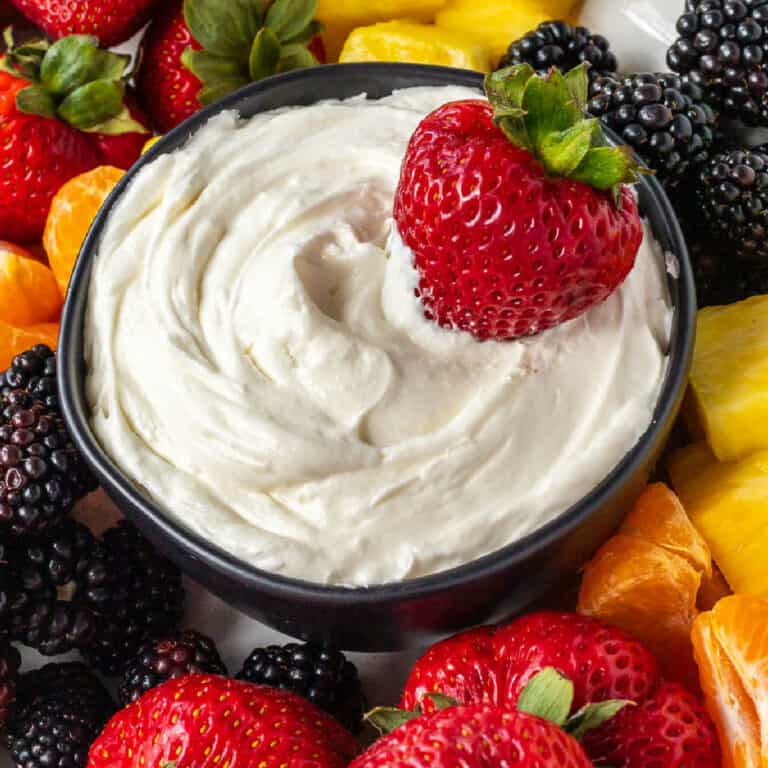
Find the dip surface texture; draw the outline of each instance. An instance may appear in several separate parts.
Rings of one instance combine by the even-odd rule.
[[[86,323],[87,391],[96,436],[118,466],[172,515],[219,547],[265,570],[320,583],[363,586],[414,578],[460,565],[517,540],[563,512],[603,480],[649,426],[665,373],[671,316],[663,256],[648,230],[634,270],[614,296],[582,317],[533,338],[514,343],[478,342],[468,335],[439,328],[423,317],[411,255],[392,228],[393,199],[407,142],[423,116],[445,102],[478,96],[464,88],[413,88],[376,102],[359,98],[267,113],[242,122],[231,112],[216,117],[181,150],[159,158],[141,171],[110,216],[94,268]]]

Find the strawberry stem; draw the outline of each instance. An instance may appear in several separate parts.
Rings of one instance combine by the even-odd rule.
[[[544,77],[537,74],[529,64],[522,64],[502,69],[487,76],[485,82],[486,93],[494,109],[494,121],[513,144],[532,153],[542,164],[549,175],[556,178],[572,178],[600,190],[611,191],[617,199],[621,185],[637,182],[642,169],[628,147],[613,147],[609,145],[599,121],[584,114],[588,93],[588,64],[584,63],[564,75],[554,68]]]

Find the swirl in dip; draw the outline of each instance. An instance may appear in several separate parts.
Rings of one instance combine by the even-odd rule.
[[[649,427],[666,370],[671,314],[663,256],[648,230],[634,270],[610,299],[574,321],[519,343],[479,342],[467,334],[441,329],[424,318],[415,290],[417,278],[411,255],[392,228],[393,199],[407,142],[423,116],[447,101],[478,97],[473,90],[450,88],[412,88],[375,102],[359,98],[271,112],[243,122],[232,112],[214,117],[182,150],[159,157],[139,173],[109,218],[93,273],[86,324],[87,390],[96,436],[119,467],[173,516],[223,549],[267,571],[321,583],[364,586],[413,578],[460,565],[515,541],[562,513],[603,479]]]

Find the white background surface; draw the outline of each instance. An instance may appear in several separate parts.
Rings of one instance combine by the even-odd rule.
[[[581,22],[609,38],[624,71],[657,71],[666,69],[665,60],[667,48],[674,38],[674,23],[683,6],[683,0],[586,0]],[[187,583],[188,611],[186,624],[214,637],[231,674],[235,674],[252,648],[272,643],[283,643],[289,640],[237,612],[192,583]],[[350,655],[362,674],[363,684],[371,704],[393,704],[398,701],[400,689],[418,652],[399,654]],[[102,498],[95,503],[91,500],[87,510],[81,510],[81,516],[89,519],[99,530],[114,519],[114,511]],[[36,653],[24,652],[25,668],[33,668],[43,661]],[[7,754],[3,752],[0,756],[0,768],[11,768],[12,763]]]

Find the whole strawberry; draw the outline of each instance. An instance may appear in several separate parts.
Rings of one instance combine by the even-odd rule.
[[[431,647],[412,669],[401,699],[401,706],[407,710],[423,704],[428,710],[431,704],[425,695],[437,691],[463,703],[486,703],[499,706],[516,703],[526,684],[544,668],[553,667],[572,681],[575,687],[575,703],[577,707],[614,698],[638,701],[648,694],[657,679],[657,661],[644,646],[621,631],[598,620],[571,613],[537,612],[522,617],[507,625],[482,627],[454,636]]]
[[[574,684],[552,668],[546,668],[532,678],[522,692],[517,705],[493,706],[485,704],[461,705],[441,694],[430,694],[429,698],[434,711],[428,714],[412,711],[380,708],[368,714],[369,721],[387,735],[354,761],[349,768],[487,768],[491,766],[553,768],[585,768],[592,765],[578,741],[594,729],[608,723],[628,705],[628,701],[614,700],[585,707],[570,715],[574,701]]]
[[[170,0],[153,21],[143,41],[142,64],[137,78],[140,101],[157,131],[167,132],[204,106],[249,83],[271,75],[320,63],[317,57],[323,55],[322,46],[317,45],[319,25],[313,21],[318,0],[275,0],[272,4],[230,0]]]
[[[644,233],[636,201],[627,183],[637,181],[637,166],[629,149],[608,147],[598,120],[584,118],[588,82],[586,65],[564,76],[555,69],[544,79],[524,63],[496,72],[485,80],[490,104],[477,99],[447,104],[431,114],[419,125],[408,146],[395,199],[394,217],[400,238],[412,250],[419,277],[418,291],[427,317],[448,328],[468,331],[479,339],[510,340],[535,334],[579,316],[615,291],[632,269]]]
[[[134,768],[138,766],[174,766],[178,768],[222,768],[226,766],[264,766],[292,768],[345,768],[359,750],[356,740],[332,718],[298,695],[283,690],[206,675],[194,675],[173,680],[152,689],[137,701],[115,715],[91,747],[88,763],[89,768]]]
[[[32,40],[16,48],[10,32],[6,32],[7,52],[0,60],[0,144],[3,148],[3,173],[0,177],[0,236],[16,242],[35,242],[41,237],[52,198],[66,181],[99,165],[110,164],[128,168],[137,158],[148,135],[147,129],[133,118],[126,101],[125,71],[128,59],[99,49],[95,38],[84,36],[67,37],[53,44],[43,40]]]
[[[655,658],[640,643],[601,621],[568,613],[539,612],[525,616],[504,626],[476,628],[435,645],[416,663],[406,684],[401,701],[403,710],[435,710],[434,693],[468,704],[484,704],[497,707],[521,706],[526,689],[546,669],[554,669],[573,683],[573,708],[578,709],[617,699],[632,702],[607,723],[583,735],[584,748],[593,762],[623,768],[720,768],[720,754],[712,722],[693,696],[680,686],[659,680]],[[578,720],[578,711],[570,715]]]
[[[508,708],[497,708],[481,705],[453,707],[411,720],[377,741],[373,746],[351,763],[350,768],[480,768],[502,766],[506,768],[591,768],[592,764],[577,741],[557,726],[543,719]]]
[[[11,0],[12,4],[51,38],[56,39],[72,34],[84,34],[95,35],[105,47],[113,46],[126,40],[138,31],[149,19],[153,9],[162,0]]]

